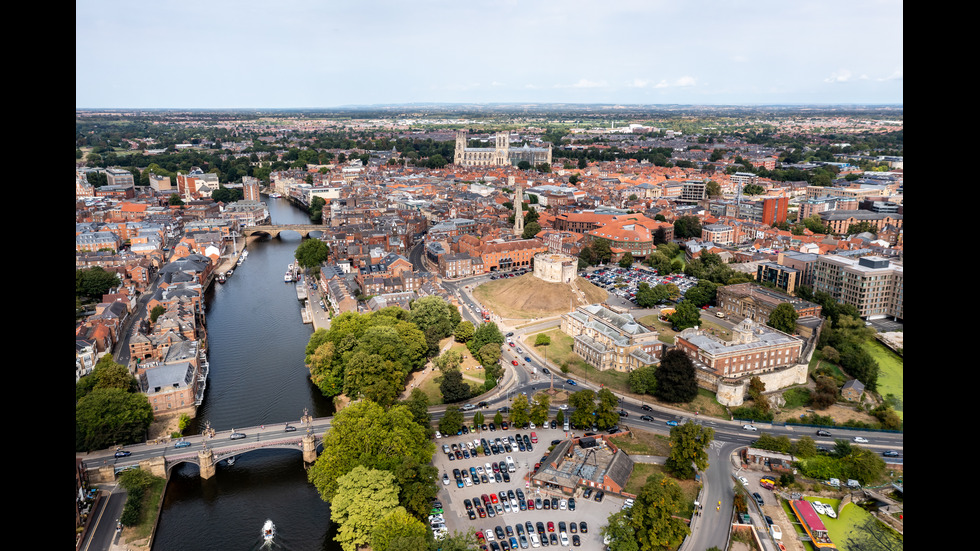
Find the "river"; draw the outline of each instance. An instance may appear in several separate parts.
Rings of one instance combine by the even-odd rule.
[[[284,283],[283,276],[301,239],[299,233],[286,232],[279,238],[249,242],[248,257],[226,284],[216,284],[206,295],[210,371],[205,399],[188,433],[198,433],[207,421],[216,431],[254,425],[297,424],[305,409],[315,417],[332,415],[333,406],[310,381],[304,362],[305,347],[313,328],[303,324],[293,284]],[[339,551],[329,519],[329,507],[307,481],[300,451],[253,451],[238,457],[234,465],[218,464],[216,476],[206,481],[199,478],[197,465],[184,464],[176,467],[170,476],[152,551],[237,550],[267,549]],[[273,224],[309,224],[308,215],[284,199],[267,199]],[[266,518],[274,521],[278,533],[271,546],[262,547],[261,528]]]

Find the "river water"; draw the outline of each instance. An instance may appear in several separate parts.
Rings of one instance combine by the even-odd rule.
[[[298,423],[306,408],[315,417],[332,415],[332,405],[311,383],[304,362],[305,346],[312,332],[312,325],[303,325],[294,286],[283,282],[283,276],[301,239],[299,233],[286,232],[279,238],[249,242],[248,257],[226,284],[216,284],[206,295],[210,371],[205,399],[189,433],[199,433],[206,420],[216,431],[263,424]],[[253,451],[239,456],[232,467],[221,462],[213,479],[203,481],[196,465],[183,464],[174,468],[167,488],[152,551],[237,550],[269,549],[339,551],[329,519],[329,508],[307,479],[300,450]],[[283,199],[267,199],[273,224],[309,224],[308,215]],[[273,543],[263,547],[260,530],[266,519],[272,519],[278,531]]]

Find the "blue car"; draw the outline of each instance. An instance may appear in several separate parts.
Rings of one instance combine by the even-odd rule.
[[[675,421],[668,421],[666,422],[667,426],[671,426],[673,427],[678,426],[678,423]]]
[[[181,448],[190,447],[192,443],[185,441],[179,441],[175,443],[174,447],[177,448]]]
[[[570,379],[566,380],[567,384],[574,386],[577,386],[577,384],[574,380]]]

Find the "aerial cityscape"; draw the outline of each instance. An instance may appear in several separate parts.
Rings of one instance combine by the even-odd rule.
[[[81,0],[76,12],[76,550],[511,550],[526,549],[732,551],[903,550],[904,165],[901,2],[611,2],[325,3],[175,2],[147,7],[111,0]]]

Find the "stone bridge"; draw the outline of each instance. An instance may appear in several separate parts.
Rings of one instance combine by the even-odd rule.
[[[277,238],[282,231],[293,231],[298,233],[304,238],[309,237],[310,232],[324,232],[328,226],[311,224],[307,225],[303,224],[297,224],[293,225],[267,225],[247,226],[241,232],[247,237],[255,235],[268,235],[273,238]]]

